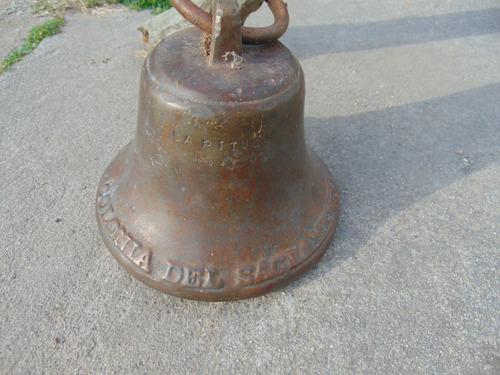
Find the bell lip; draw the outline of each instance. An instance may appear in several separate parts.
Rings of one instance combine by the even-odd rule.
[[[321,218],[322,222],[328,220],[327,227],[320,243],[313,249],[308,251],[308,255],[305,259],[282,274],[248,287],[238,288],[233,288],[229,291],[217,292],[212,289],[206,290],[189,287],[184,288],[177,286],[169,289],[168,284],[150,278],[147,272],[141,268],[118,248],[106,231],[99,209],[100,192],[109,180],[108,173],[124,154],[130,151],[133,147],[133,142],[123,148],[105,170],[98,187],[95,206],[95,214],[100,234],[107,248],[126,271],[140,281],[155,289],[175,297],[192,300],[210,302],[221,302],[234,301],[258,297],[277,290],[294,281],[316,264],[325,253],[332,241],[338,224],[339,206],[339,196],[335,180],[327,167],[314,151],[308,148],[312,163],[317,163],[316,168],[318,174],[324,174],[327,201],[325,202],[324,207],[331,206],[329,215],[323,214]]]

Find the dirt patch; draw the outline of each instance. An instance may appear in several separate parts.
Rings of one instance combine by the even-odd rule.
[[[45,18],[33,15],[30,7],[31,1],[27,0],[0,0],[0,61],[4,59],[12,49],[20,47],[23,43],[23,38],[25,38],[30,28],[35,25],[43,22]]]

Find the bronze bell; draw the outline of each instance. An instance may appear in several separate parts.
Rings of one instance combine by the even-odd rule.
[[[315,264],[328,248],[336,228],[339,205],[335,182],[324,163],[304,142],[304,105],[305,89],[303,72],[297,60],[286,47],[277,41],[288,26],[288,11],[282,0],[269,0],[268,4],[275,16],[275,25],[261,29],[240,27],[235,0],[214,0],[212,17],[187,0],[172,0],[172,4],[187,18],[202,29],[192,28],[180,31],[163,40],[146,59],[142,72],[136,137],[116,157],[107,168],[100,182],[96,200],[96,216],[101,235],[109,250],[128,272],[143,282],[166,293],[183,298],[211,301],[235,300],[261,295],[287,284]]]

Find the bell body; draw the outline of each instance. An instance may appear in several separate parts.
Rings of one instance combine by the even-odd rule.
[[[243,47],[244,66],[240,69],[208,65],[203,51],[201,31],[194,28],[176,33],[159,44],[144,63],[141,81],[137,130],[135,139],[122,150],[106,169],[97,192],[96,213],[100,232],[108,248],[120,263],[136,278],[161,291],[184,298],[212,301],[235,300],[264,294],[289,282],[314,265],[327,249],[335,231],[338,212],[338,195],[334,180],[323,162],[306,146],[304,136],[304,77],[298,61],[280,42]]]

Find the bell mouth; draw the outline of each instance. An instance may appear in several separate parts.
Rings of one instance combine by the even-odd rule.
[[[152,184],[148,184],[137,162],[135,142],[131,142],[117,156],[106,169],[100,182],[96,200],[96,215],[99,229],[106,246],[123,267],[133,276],[152,287],[171,295],[183,298],[207,301],[225,301],[256,297],[277,289],[289,283],[304,273],[317,262],[326,251],[334,235],[338,220],[339,200],[336,184],[327,167],[312,150],[308,150],[308,168],[311,172],[306,186],[296,186],[295,191],[305,203],[301,209],[290,210],[285,206],[275,217],[288,216],[284,224],[263,219],[258,222],[258,216],[236,222],[220,217],[204,217],[195,209],[190,213],[191,217],[179,217],[169,209],[169,196],[162,192],[160,198]]]

